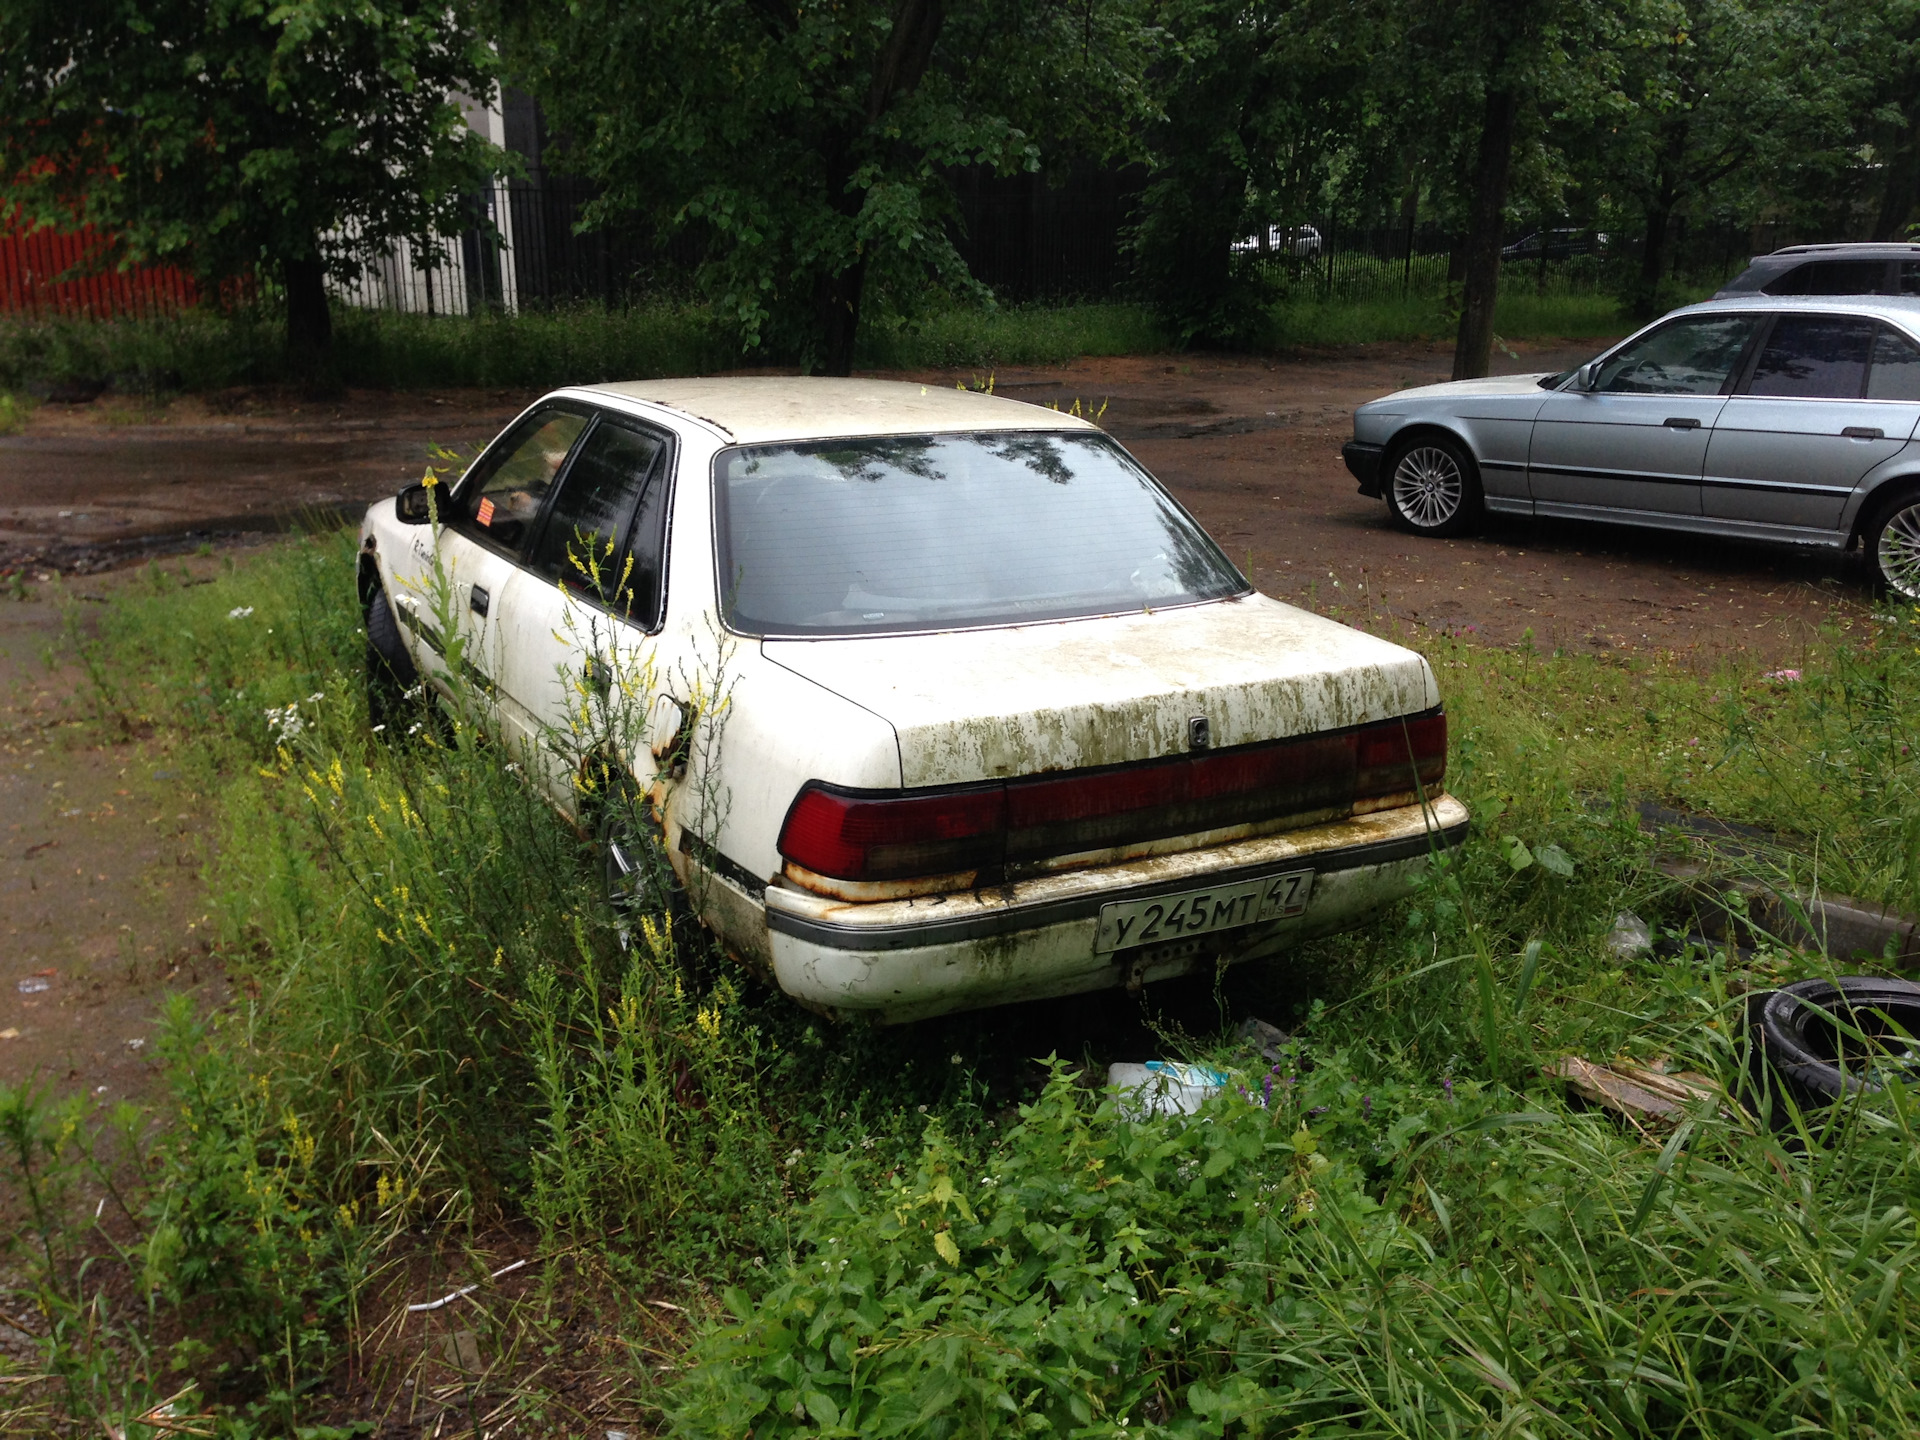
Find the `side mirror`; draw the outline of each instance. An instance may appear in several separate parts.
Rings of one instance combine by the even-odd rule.
[[[395,505],[396,518],[407,524],[426,524],[433,518],[428,489],[424,484],[416,483],[406,487],[397,494]]]
[[[1601,361],[1595,360],[1582,365],[1576,372],[1575,388],[1582,391],[1591,391],[1595,389],[1599,379],[1601,368]]]

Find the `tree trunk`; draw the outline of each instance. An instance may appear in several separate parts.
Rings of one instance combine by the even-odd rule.
[[[1518,97],[1510,88],[1488,90],[1475,172],[1466,246],[1462,311],[1452,374],[1455,380],[1484,377],[1489,371],[1503,234],[1504,211],[1518,111]]]
[[[1879,241],[1903,240],[1916,202],[1920,197],[1920,134],[1910,127],[1901,138],[1885,166],[1885,181],[1880,208],[1872,238]]]
[[[315,370],[330,348],[332,333],[330,312],[324,284],[324,268],[317,259],[289,259],[282,262],[282,277],[286,295],[287,349],[289,360],[297,371]]]
[[[838,274],[822,275],[816,285],[818,328],[822,349],[818,362],[820,373],[835,377],[848,377],[851,372],[864,280],[865,263],[864,258]]]
[[[1665,196],[1664,185],[1661,199],[1648,204],[1645,210],[1645,233],[1635,303],[1638,314],[1651,314],[1658,306],[1658,294],[1666,263],[1672,222],[1672,204]]]

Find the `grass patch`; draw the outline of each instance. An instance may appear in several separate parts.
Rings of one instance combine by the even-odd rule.
[[[437,317],[340,308],[336,313],[332,375],[344,385],[395,389],[466,386],[541,389],[567,384],[710,373],[770,359],[741,353],[703,306],[665,303],[622,310],[583,307],[548,313]],[[0,389],[23,391],[34,385],[109,384],[117,391],[148,395],[284,382],[288,377],[279,324],[257,313],[193,312],[167,318],[107,321],[0,319]],[[1064,364],[1080,357],[1154,353],[1175,348],[1173,339],[1145,305],[1084,303],[1058,306],[952,307],[910,320],[880,320],[863,327],[855,362],[863,369],[896,370]],[[1273,310],[1273,344],[1331,346],[1390,340],[1449,340],[1456,323],[1439,297],[1416,296],[1406,300],[1297,302]],[[1598,338],[1631,328],[1613,300],[1596,294],[1538,294],[1516,285],[1501,300],[1497,327],[1503,338]]]
[[[1653,1143],[1569,1102],[1540,1068],[1562,1054],[1665,1056],[1736,1089],[1746,1063],[1741,994],[1835,964],[1777,948],[1619,956],[1605,940],[1620,909],[1679,926],[1685,912],[1628,803],[1643,795],[1781,832],[1750,869],[1920,907],[1920,624],[1904,610],[1813,649],[1793,677],[1427,643],[1453,720],[1451,788],[1475,809],[1471,840],[1410,902],[1366,929],[1228,972],[1219,999],[1292,1027],[1294,1047],[1273,1070],[1232,1049],[1205,982],[873,1032],[816,1022],[711,952],[671,892],[654,891],[625,933],[595,880],[593,853],[468,726],[377,740],[367,730],[350,535],[292,543],[191,589],[154,575],[98,615],[99,724],[174,733],[224,818],[213,878],[237,1000],[215,1015],[168,1014],[167,1086],[119,1252],[55,1203],[83,1166],[84,1125],[29,1090],[0,1094],[0,1136],[53,1215],[20,1264],[48,1325],[41,1363],[70,1382],[43,1417],[115,1426],[191,1381],[184,1404],[230,1434],[424,1414],[453,1428],[514,1414],[528,1431],[673,1423],[678,1434],[1430,1434],[1517,1430],[1586,1435],[1907,1434],[1920,1419],[1910,1357],[1920,1337],[1920,1148],[1907,1092],[1868,1096],[1783,1137],[1713,1104]],[[487,1354],[527,1356],[419,1412],[386,1325],[399,1302],[450,1289],[427,1260],[484,1277],[503,1231],[550,1274],[517,1305],[463,1311]],[[1193,1122],[1132,1119],[1086,1079],[1148,1048],[1230,1068],[1236,1081]],[[152,1298],[150,1314],[106,1304],[113,1274]],[[577,1420],[559,1406],[574,1383],[614,1400]],[[601,1348],[577,1343],[581,1293]]]

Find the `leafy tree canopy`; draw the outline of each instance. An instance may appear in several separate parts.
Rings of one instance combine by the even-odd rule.
[[[669,229],[693,227],[709,240],[701,282],[747,345],[765,344],[835,375],[848,372],[863,300],[876,287],[905,308],[932,284],[965,291],[972,284],[946,229],[956,210],[947,177],[953,167],[985,165],[1002,174],[1039,169],[1046,146],[1105,157],[1126,149],[1130,130],[1151,105],[1144,77],[1161,37],[1138,0],[655,0],[641,7],[620,0],[539,0],[498,13],[507,69],[538,98],[564,141],[564,163],[604,187],[592,217],[606,223],[638,213]]]
[[[31,219],[68,226],[81,217],[118,239],[125,261],[178,260],[214,277],[264,268],[286,287],[290,345],[297,353],[325,346],[330,332],[322,276],[393,242],[464,227],[460,196],[497,164],[497,153],[462,123],[455,95],[490,92],[494,58],[458,6],[417,0],[9,0],[0,13],[0,162],[6,167],[0,197]]]

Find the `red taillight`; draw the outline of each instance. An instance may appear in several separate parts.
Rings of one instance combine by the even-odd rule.
[[[1433,713],[1370,725],[1356,732],[1354,796],[1359,799],[1415,790],[1415,774],[1420,787],[1430,787],[1444,779],[1447,755],[1447,727],[1444,712]]]
[[[865,795],[830,789],[816,782],[804,788],[787,815],[778,844],[784,857],[818,874],[838,879],[875,881],[958,873],[1001,863],[1005,822],[1005,791],[999,784],[933,793]]]
[[[852,881],[883,881],[996,870],[1003,865],[1299,816],[1347,813],[1355,802],[1429,788],[1445,777],[1446,719],[1439,712],[1346,730],[1113,768],[1035,777],[947,790],[848,793],[814,781],[803,789],[787,815],[778,844],[784,858],[821,876]]]

